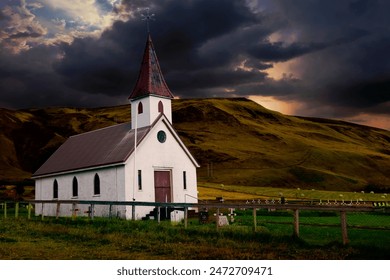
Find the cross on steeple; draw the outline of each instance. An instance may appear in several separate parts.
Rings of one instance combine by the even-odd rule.
[[[149,31],[149,23],[148,26],[148,34],[142,61],[138,78],[132,91],[129,98],[131,104],[132,124],[132,129],[150,126],[163,114],[170,123],[172,123],[172,110],[171,101],[174,97],[167,85],[163,76],[155,51]],[[147,9],[146,15],[142,15],[144,20],[149,22],[154,14],[149,14],[149,9]]]
[[[142,14],[141,13],[142,19],[142,20],[146,21],[147,25],[147,32],[150,33],[150,29],[149,22],[151,20],[156,20],[153,17],[156,15],[154,14],[150,14],[149,12],[149,8],[146,8],[146,15]]]

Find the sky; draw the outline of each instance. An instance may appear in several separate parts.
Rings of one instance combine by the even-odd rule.
[[[154,18],[149,22],[150,31],[163,74],[170,89],[177,98],[235,97],[247,97],[270,109],[291,115],[338,119],[390,130],[390,1],[383,0],[184,0],[0,0],[0,107],[12,109],[49,107],[56,106],[96,107],[126,104],[137,77],[147,36],[146,21],[142,20],[148,9]]]

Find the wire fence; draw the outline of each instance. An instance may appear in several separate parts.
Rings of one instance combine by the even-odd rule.
[[[111,219],[122,216],[120,211],[131,211],[135,213],[136,208],[145,207],[153,209],[148,216],[143,218],[154,220],[159,223],[165,220],[170,220],[174,225],[181,224],[184,228],[193,227],[215,227],[215,231],[243,230],[252,231],[257,233],[283,236],[291,235],[311,243],[319,243],[324,244],[336,241],[341,242],[345,245],[351,243],[364,245],[371,244],[390,249],[390,202],[376,202],[369,204],[326,203],[301,202],[281,203],[281,201],[265,201],[257,200],[243,202],[213,201],[198,203],[166,203],[123,201],[77,201],[73,200],[55,201],[49,200],[43,201],[33,200],[31,201],[0,201],[0,214],[2,219],[28,219],[32,220],[69,219],[93,219],[98,218]],[[46,212],[41,210],[50,206],[53,210],[49,216],[44,216]],[[60,212],[65,208],[71,210]]]

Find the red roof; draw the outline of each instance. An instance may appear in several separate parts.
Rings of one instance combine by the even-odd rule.
[[[138,79],[129,99],[135,99],[150,95],[154,95],[163,97],[168,98],[174,98],[166,83],[162,74],[161,70],[154,48],[150,35],[149,35],[147,40],[142,62]]]

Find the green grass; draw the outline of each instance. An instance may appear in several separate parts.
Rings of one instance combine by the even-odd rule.
[[[360,203],[374,201],[390,201],[390,196],[386,194],[380,193],[351,192],[347,191],[331,191],[295,188],[296,189],[288,188],[265,187],[253,186],[231,185],[204,182],[199,182],[199,195],[200,199],[214,199],[221,196],[231,200],[246,200],[259,198],[263,200],[268,199],[278,199],[282,196],[288,199],[297,200],[295,199],[304,200],[318,200],[334,202],[336,199],[339,203],[343,200],[347,203],[360,201]]]
[[[158,224],[154,222],[136,222],[117,220],[95,220],[93,223],[85,220],[80,220],[73,222],[62,219],[58,221],[43,221],[8,220],[1,223],[0,238],[1,246],[0,253],[1,259],[194,259],[220,258],[224,259],[235,258],[248,258],[265,256],[257,249],[263,247],[260,242],[255,242],[261,237],[251,236],[252,241],[244,244],[241,240],[242,235],[229,232],[226,238],[224,233],[215,233],[211,228],[207,227],[185,231],[181,226],[174,227],[165,223]]]
[[[258,211],[257,222],[257,232],[253,232],[253,219],[251,211],[238,211],[234,223],[217,231],[210,215],[210,223],[201,226],[197,219],[190,220],[187,230],[183,224],[173,225],[169,222],[143,221],[131,221],[115,219],[96,218],[92,221],[85,218],[72,219],[68,218],[57,219],[46,217],[42,222],[38,216],[27,220],[22,213],[20,218],[16,219],[10,216],[6,219],[0,218],[0,259],[349,259],[389,259],[390,237],[388,230],[348,229],[350,244],[346,246],[341,245],[341,233],[339,227],[318,227],[306,225],[300,226],[300,239],[292,238],[292,213],[287,211],[269,212],[264,210]],[[389,215],[360,214],[347,215],[348,224],[360,224],[374,226],[389,224]],[[339,224],[340,220],[336,213],[319,213],[302,211],[300,217],[301,223]],[[289,224],[279,224],[274,222],[284,222]]]

